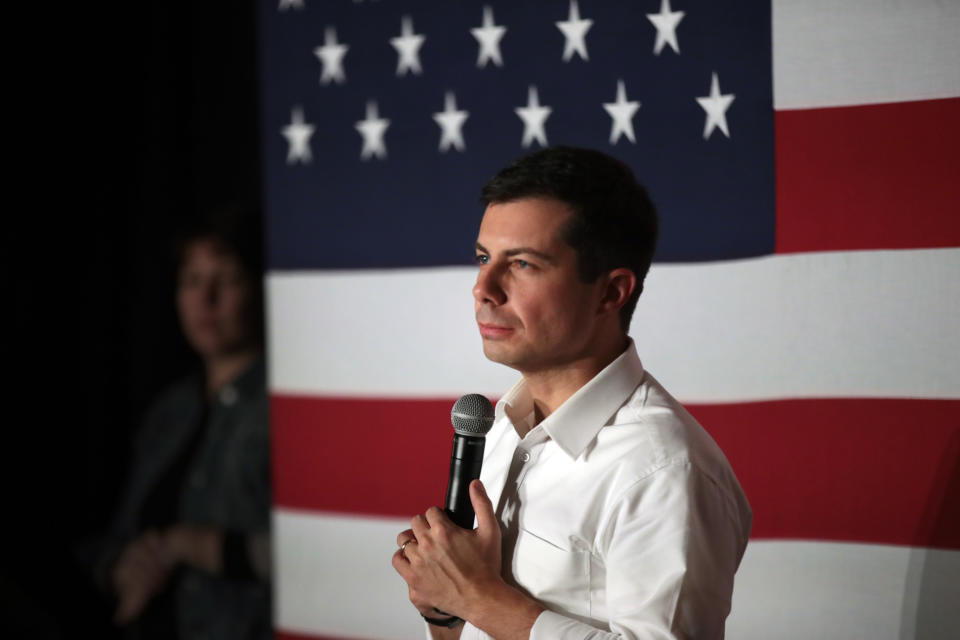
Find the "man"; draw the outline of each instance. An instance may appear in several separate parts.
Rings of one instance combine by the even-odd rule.
[[[411,528],[399,534],[392,564],[408,584],[410,600],[427,620],[433,638],[722,638],[735,574],[749,536],[752,513],[732,470],[715,442],[642,366],[627,330],[654,252],[657,224],[653,206],[627,166],[599,152],[564,147],[537,151],[500,172],[483,188],[484,213],[476,245],[478,274],[474,292],[476,317],[486,357],[520,371],[522,378],[497,404],[495,422],[488,436],[481,480],[469,488],[479,524],[474,532],[457,528],[436,506],[412,519]]]
[[[178,244],[176,305],[183,336],[199,358],[200,370],[170,386],[153,403],[135,437],[128,479],[117,511],[98,553],[96,575],[101,587],[116,598],[114,622],[125,629],[124,636],[138,639],[204,637],[209,639],[252,640],[272,637],[269,573],[269,517],[270,511],[269,434],[262,343],[261,238],[258,212],[224,208],[201,218]]]

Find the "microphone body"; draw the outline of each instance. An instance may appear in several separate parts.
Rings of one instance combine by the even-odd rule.
[[[489,400],[480,394],[467,394],[457,400],[451,411],[451,420],[455,432],[452,449],[448,485],[445,502],[445,511],[452,521],[462,528],[472,530],[475,513],[469,495],[469,485],[472,480],[479,478],[482,462],[486,435],[492,426],[494,418],[494,410]],[[463,620],[433,607],[435,612],[450,617],[436,620],[423,616],[430,624],[453,627]]]
[[[469,485],[472,480],[479,478],[482,464],[485,441],[485,437],[466,436],[455,432],[450,462],[449,479],[445,502],[445,511],[453,522],[463,528],[472,530],[475,514],[469,494]]]
[[[454,405],[451,412],[451,420],[455,431],[452,449],[448,484],[445,502],[445,511],[454,523],[463,528],[472,529],[475,515],[469,493],[469,485],[472,480],[479,478],[482,464],[486,434],[492,426],[494,417],[494,410],[488,399],[478,394],[469,394],[461,397]]]

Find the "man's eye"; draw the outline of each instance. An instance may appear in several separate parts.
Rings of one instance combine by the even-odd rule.
[[[192,273],[182,274],[179,278],[178,285],[181,287],[186,288],[198,286],[201,282],[201,278],[197,275]]]
[[[514,263],[518,268],[525,269],[531,266],[529,262],[526,261],[521,259],[518,259],[514,261]]]
[[[483,254],[479,254],[475,256],[475,260],[478,265],[485,265],[489,263],[489,256]]]

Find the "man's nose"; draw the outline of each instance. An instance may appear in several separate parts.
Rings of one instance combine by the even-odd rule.
[[[502,305],[506,300],[506,295],[501,284],[500,279],[501,275],[497,269],[493,267],[488,267],[479,269],[476,283],[473,289],[473,294],[477,303],[482,304],[487,303],[495,305]]]
[[[203,288],[203,301],[210,306],[216,305],[219,299],[221,291],[217,283],[212,282],[210,283],[206,283]]]

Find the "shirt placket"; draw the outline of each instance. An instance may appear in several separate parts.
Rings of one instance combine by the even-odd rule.
[[[519,511],[522,507],[521,488],[529,472],[538,461],[548,437],[546,431],[539,426],[529,432],[518,443],[513,454],[501,500],[501,508],[498,514],[503,534],[503,558],[512,558],[519,530],[518,521]],[[508,564],[504,563],[503,570],[504,576],[509,582],[513,582],[512,573]]]

